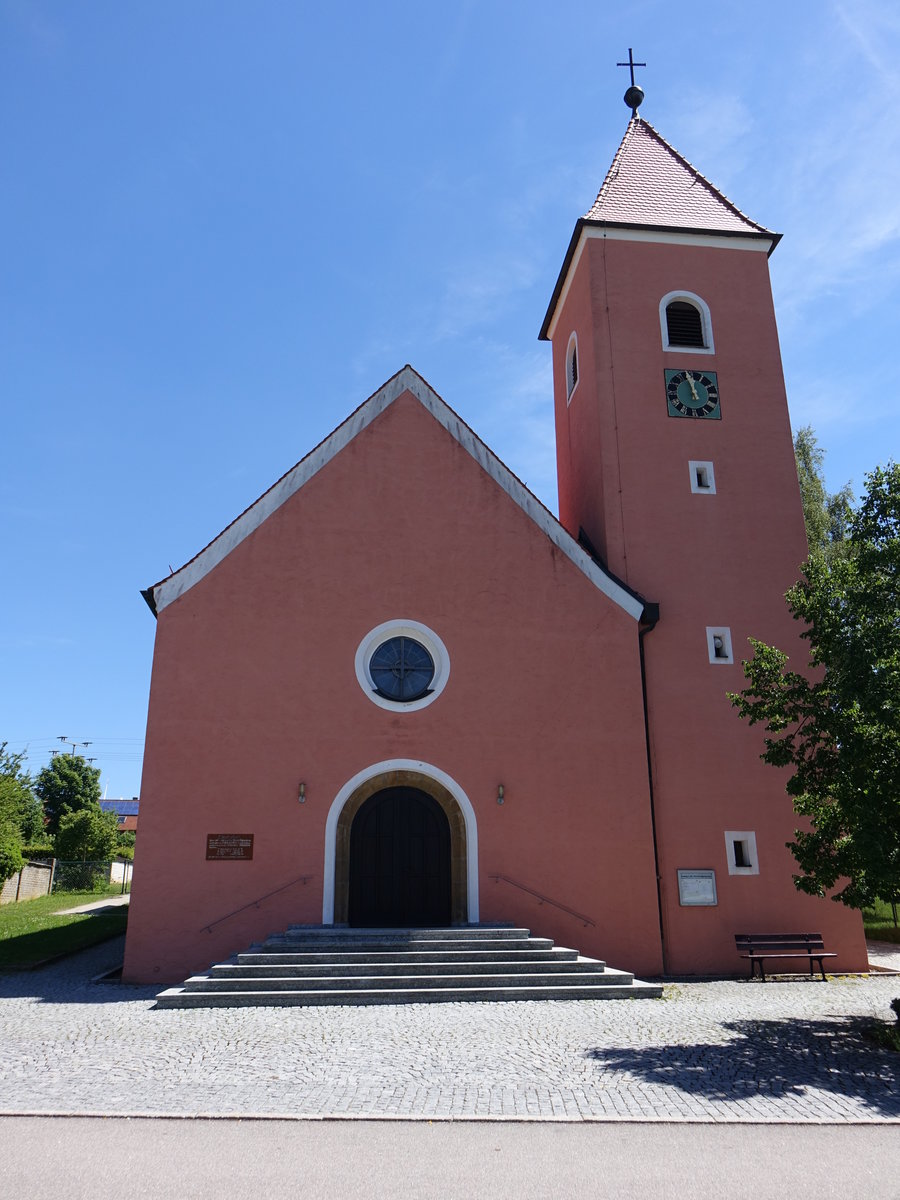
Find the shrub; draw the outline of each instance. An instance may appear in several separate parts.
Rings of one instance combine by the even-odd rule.
[[[9,829],[0,828],[0,884],[21,870],[23,863],[20,843],[18,835]]]
[[[25,861],[31,861],[50,860],[55,857],[55,853],[53,843],[49,842],[33,842],[27,843],[22,846],[22,856]]]
[[[54,880],[54,892],[83,892],[104,891],[109,887],[110,873],[110,863],[106,861],[62,861],[58,860]]]

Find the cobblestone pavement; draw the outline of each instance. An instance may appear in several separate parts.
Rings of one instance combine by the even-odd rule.
[[[663,1000],[536,1002],[356,1007],[154,1011],[152,988],[89,981],[121,961],[121,939],[40,970],[0,975],[0,1112],[9,1113],[430,1118],[473,1118],[730,1122],[900,1122],[898,1058],[864,1040],[863,1029],[872,1019],[892,1020],[889,1001],[900,992],[898,977],[840,977],[828,980],[688,982],[668,985]]]

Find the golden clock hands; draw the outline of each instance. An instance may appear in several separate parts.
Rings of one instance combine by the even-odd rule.
[[[698,393],[693,379],[690,372],[685,372],[686,378],[689,384],[692,395],[695,403],[700,403],[700,397]]]

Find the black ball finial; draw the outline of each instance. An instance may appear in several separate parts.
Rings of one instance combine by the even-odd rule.
[[[624,98],[626,105],[631,108],[633,118],[637,118],[637,110],[644,98],[644,90],[635,83],[634,68],[647,66],[642,62],[635,62],[632,48],[629,48],[629,58],[627,62],[616,63],[620,67],[627,67],[630,72],[630,86],[626,91]]]
[[[626,105],[632,109],[632,115],[636,117],[638,108],[644,100],[644,91],[640,86],[632,84],[626,91],[624,95],[624,101]]]

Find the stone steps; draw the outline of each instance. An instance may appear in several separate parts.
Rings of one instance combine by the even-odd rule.
[[[579,956],[577,951],[554,946],[551,950],[518,950],[514,949],[467,951],[448,950],[442,951],[357,951],[336,950],[331,952],[323,951],[265,951],[261,948],[240,953],[236,960],[249,964],[277,964],[289,962],[304,963],[361,963],[374,962],[390,963],[398,961],[398,954],[402,954],[403,961],[422,963],[459,962],[481,962],[486,963],[508,961],[511,953],[517,960],[537,963],[551,961],[576,961]]]
[[[408,961],[395,955],[386,961],[348,961],[331,958],[326,961],[297,961],[298,956],[290,955],[275,963],[270,962],[244,961],[258,956],[241,954],[237,960],[215,965],[209,968],[209,977],[215,979],[278,978],[327,978],[338,974],[343,977],[388,977],[403,974],[407,976],[484,975],[488,973],[556,975],[562,973],[590,974],[604,972],[605,964],[593,959],[580,958],[573,952],[571,958],[534,961],[511,959],[509,954],[486,961],[473,961],[466,957],[456,961],[441,959],[431,962]]]
[[[411,990],[421,986],[456,987],[466,990],[489,987],[578,987],[586,985],[604,987],[631,983],[633,978],[629,973],[606,970],[595,974],[572,972],[561,974],[534,973],[522,974],[511,972],[461,975],[455,972],[446,978],[426,977],[404,974],[381,976],[349,976],[338,974],[317,977],[301,976],[243,977],[208,975],[193,976],[184,981],[183,990],[190,992],[206,992],[212,984],[224,991],[259,991],[263,982],[266,990],[301,990],[310,992],[334,990]]]
[[[532,938],[528,930],[502,926],[474,926],[413,930],[368,930],[294,926],[258,946],[185,981],[182,987],[167,989],[157,996],[157,1008],[409,1003],[490,1000],[602,999],[660,996],[661,986],[636,981],[631,973],[607,967],[604,962],[580,956],[576,950],[554,946],[551,939]]]
[[[383,941],[391,945],[405,945],[425,940],[437,940],[444,944],[449,941],[456,943],[462,941],[487,941],[494,943],[509,939],[518,943],[531,937],[530,930],[522,927],[496,925],[435,926],[412,928],[291,925],[286,931],[271,935],[269,941],[296,938],[307,940],[314,938],[319,942],[345,943],[363,940],[368,944]]]
[[[537,987],[417,988],[406,991],[375,990],[354,992],[342,991],[308,992],[277,991],[197,993],[184,992],[179,989],[167,989],[157,997],[156,1008],[176,1008],[183,1009],[204,1007],[365,1005],[440,1002],[544,1000],[626,999],[636,997],[659,997],[662,988],[635,984],[602,988],[588,986],[557,988]]]
[[[316,953],[342,954],[361,949],[366,953],[409,953],[414,954],[445,953],[449,945],[458,954],[519,951],[519,943],[527,940],[527,949],[533,952],[553,950],[554,946],[553,940],[544,938],[504,939],[494,947],[487,940],[453,939],[419,939],[405,943],[393,943],[380,936],[363,945],[360,941],[349,942],[333,941],[314,942]],[[304,939],[268,938],[261,948],[263,952],[289,952],[293,950],[304,952]]]

